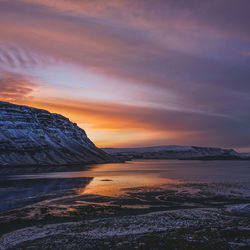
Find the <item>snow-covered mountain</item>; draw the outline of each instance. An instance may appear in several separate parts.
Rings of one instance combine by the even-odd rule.
[[[143,147],[133,148],[103,148],[104,151],[114,156],[125,159],[200,159],[209,160],[216,159],[220,160],[233,159],[245,159],[249,158],[239,153],[232,149],[226,149],[211,147],[182,146],[172,145],[166,146]]]
[[[72,123],[69,119],[61,115],[48,112],[48,111],[25,106],[22,106],[4,102],[0,102],[0,166],[14,166],[59,165],[95,163],[113,162],[114,158],[107,153],[96,147],[93,143],[87,136],[84,130],[78,127],[76,123]]]
[[[243,152],[245,153],[240,153],[245,157],[246,157],[250,158],[250,153],[248,152]]]

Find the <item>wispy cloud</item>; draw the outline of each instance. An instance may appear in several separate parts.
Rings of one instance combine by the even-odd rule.
[[[93,102],[89,101],[79,101],[60,99],[42,101],[33,100],[24,103],[26,104],[48,109],[52,112],[61,113],[82,125],[85,124],[99,146],[101,143],[94,132],[103,131],[103,135],[109,138],[108,144],[117,140],[111,137],[112,133],[119,131],[120,134],[127,133],[126,143],[135,144],[139,146],[140,142],[134,140],[134,134],[136,133],[143,138],[150,138],[143,140],[143,144],[164,144],[164,141],[171,144],[177,143],[197,145],[202,145],[206,144],[215,146],[219,144],[226,147],[235,147],[240,144],[246,147],[249,142],[245,134],[250,132],[250,130],[238,130],[245,127],[244,121],[236,119],[230,117],[226,117],[210,114],[168,109],[147,107],[138,105],[129,105],[97,101]],[[122,140],[119,145],[125,144]],[[134,132],[130,135],[128,132]]]
[[[36,86],[29,77],[20,74],[8,72],[0,72],[0,96],[1,100],[12,102],[19,102],[24,101],[27,97],[31,95],[33,90]]]

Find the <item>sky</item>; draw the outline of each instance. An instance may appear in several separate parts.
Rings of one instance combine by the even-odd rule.
[[[0,0],[0,100],[45,109],[68,117],[86,131],[91,140],[99,147],[127,147],[178,144],[182,145],[215,146],[237,149],[241,151],[250,151],[250,0],[212,0],[208,1],[192,0],[74,0]]]

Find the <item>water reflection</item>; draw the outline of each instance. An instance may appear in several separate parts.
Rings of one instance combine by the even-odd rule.
[[[180,181],[164,178],[157,176],[140,176],[137,174],[135,175],[131,175],[115,176],[111,177],[109,176],[95,177],[91,182],[84,190],[79,193],[82,194],[94,194],[108,196],[119,196],[125,194],[127,188],[146,187],[153,187],[157,185],[170,184],[176,184],[180,183]]]
[[[13,179],[1,180],[0,185],[0,211],[18,208],[38,202],[62,196],[71,195],[77,194],[79,189],[83,190],[86,185],[93,179],[91,178],[68,178],[54,179],[48,178],[50,179]]]
[[[92,165],[89,169],[83,171],[73,172],[58,172],[27,175],[9,176],[7,180],[1,181],[0,188],[0,199],[1,201],[0,210],[9,209],[22,206],[43,200],[55,197],[72,194],[79,195],[88,195],[90,194],[108,196],[118,196],[126,194],[124,189],[142,187],[156,187],[165,184],[177,184],[181,182],[230,182],[234,183],[239,182],[249,182],[250,170],[249,161],[213,161],[209,162],[201,161],[156,160],[138,160],[125,163],[101,164]]]

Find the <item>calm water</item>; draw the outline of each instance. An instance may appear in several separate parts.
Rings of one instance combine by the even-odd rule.
[[[118,196],[124,194],[126,188],[147,187],[156,187],[165,184],[176,184],[186,182],[204,182],[249,183],[250,179],[250,161],[191,161],[169,160],[135,160],[126,163],[106,164],[99,164],[93,165],[87,170],[75,172],[65,172],[47,173],[27,175],[9,176],[6,180],[1,181],[0,188],[1,210],[24,206],[31,203],[64,195],[68,195],[77,193],[78,195],[93,194],[109,196]]]

